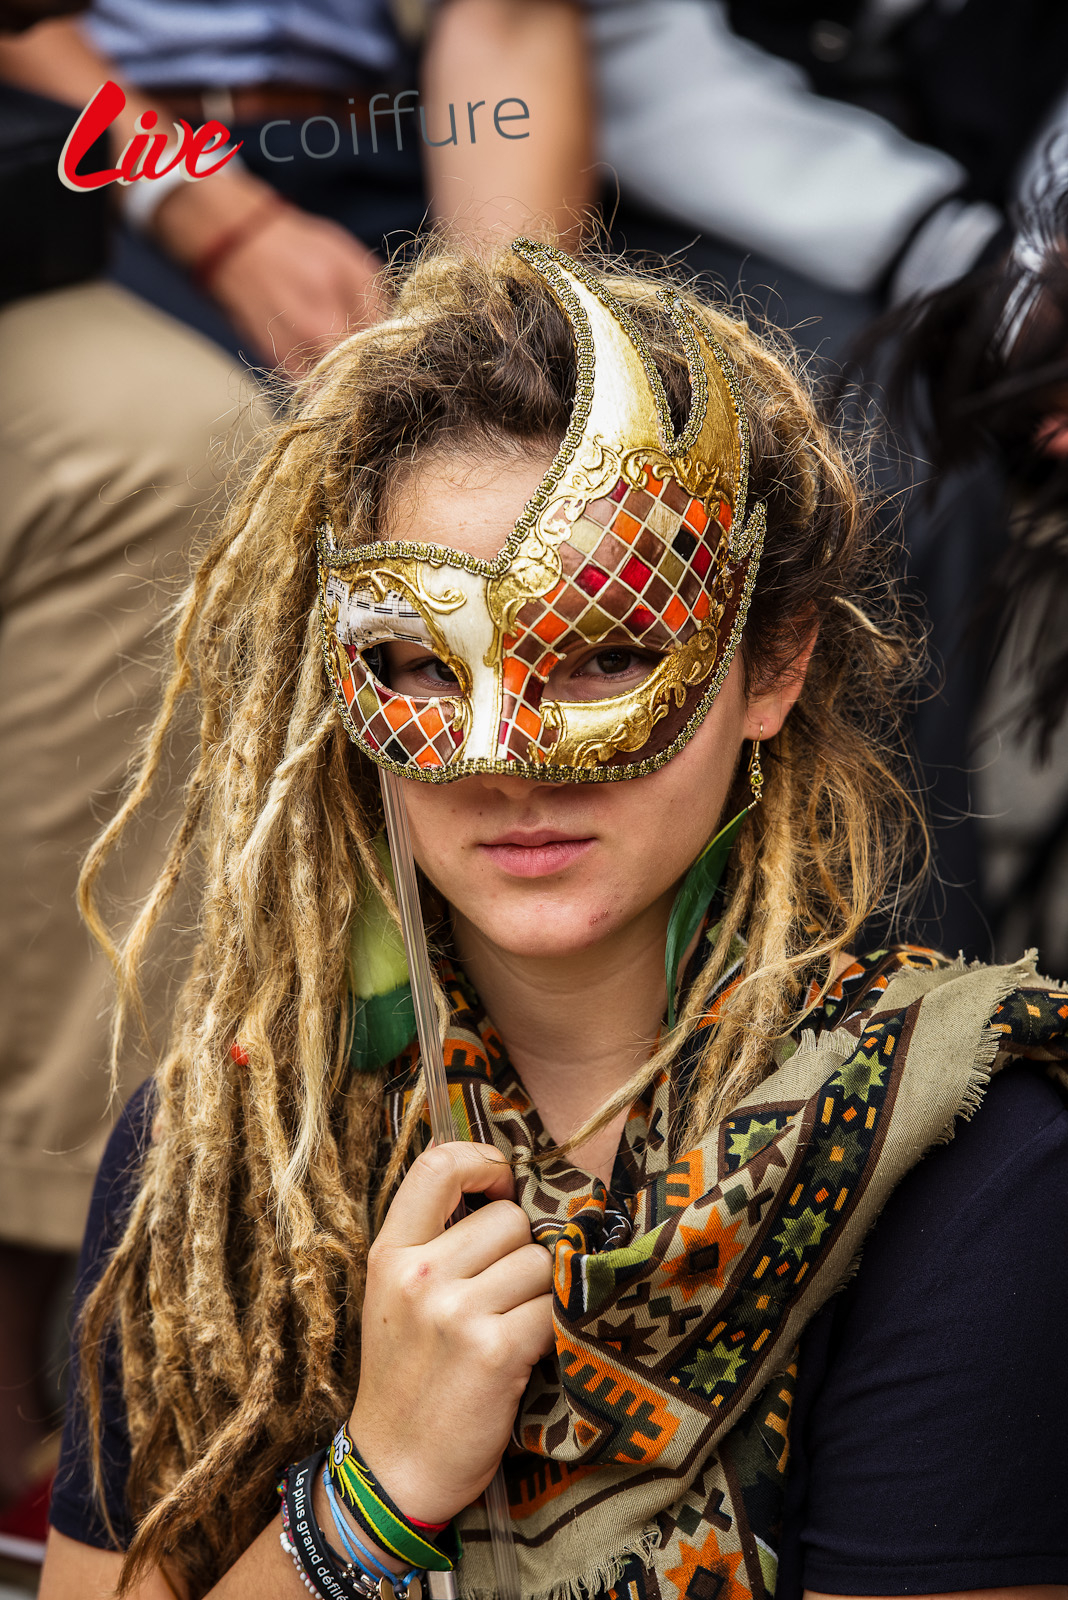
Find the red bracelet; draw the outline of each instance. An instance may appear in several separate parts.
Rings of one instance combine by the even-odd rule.
[[[189,268],[190,275],[197,287],[206,292],[210,290],[211,281],[224,261],[239,248],[248,242],[265,227],[277,211],[288,207],[288,202],[281,196],[273,192],[258,205],[252,208],[240,221],[213,240]]]

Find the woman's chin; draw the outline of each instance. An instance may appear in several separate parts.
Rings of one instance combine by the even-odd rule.
[[[464,919],[480,939],[511,957],[534,961],[558,961],[581,955],[601,945],[618,931],[618,915],[603,907],[562,908],[558,905],[545,909],[543,914]]]

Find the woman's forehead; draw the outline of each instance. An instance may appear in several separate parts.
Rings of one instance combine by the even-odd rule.
[[[533,450],[496,454],[435,451],[417,459],[397,475],[384,506],[381,538],[447,547],[482,560],[492,560],[506,542],[526,504],[538,488],[552,460],[552,451]]]

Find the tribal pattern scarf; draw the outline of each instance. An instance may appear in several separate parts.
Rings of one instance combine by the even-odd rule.
[[[673,1156],[667,1132],[677,1125],[678,1095],[701,1045],[699,1033],[679,1073],[652,1084],[628,1117],[610,1191],[597,1179],[545,1154],[553,1145],[489,1021],[459,974],[446,972],[454,1011],[444,1046],[455,1122],[460,1136],[494,1144],[514,1159],[519,1198],[537,1239],[553,1252],[556,1354],[534,1370],[504,1462],[523,1594],[534,1600],[680,1600],[683,1596],[767,1600],[773,1595],[799,1334],[849,1274],[868,1231],[893,1187],[932,1145],[950,1137],[956,1117],[975,1111],[993,1071],[1022,1054],[1044,1060],[1067,1086],[1068,995],[1051,989],[1027,960],[1012,966],[966,968],[917,947],[904,947],[853,963],[782,1051],[782,1065],[695,1148]],[[491,1600],[495,1587],[486,1518],[478,1505],[463,1512],[460,1593],[471,1600]],[[412,1046],[386,1096],[391,1136],[395,1139],[416,1080],[419,1048]],[[708,1025],[736,967],[709,1001]]]

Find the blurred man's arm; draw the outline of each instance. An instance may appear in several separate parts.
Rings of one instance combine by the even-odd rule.
[[[275,200],[271,188],[252,173],[233,163],[202,181],[180,185],[164,198],[153,215],[150,230],[159,244],[182,266],[195,272],[224,238],[235,239],[202,285],[216,299],[259,360],[272,367],[276,362],[294,377],[344,332],[374,319],[383,309],[374,279],[382,263],[371,251],[336,224]],[[115,157],[133,134],[140,113],[151,108],[149,100],[123,78],[118,68],[90,44],[75,22],[61,20],[44,23],[16,39],[0,39],[0,78],[79,108],[86,105],[107,78],[122,84],[127,103],[110,130]]]
[[[490,235],[510,237],[525,230],[573,246],[596,195],[593,147],[594,111],[583,10],[571,0],[446,0],[433,14],[423,62],[422,100],[427,140],[424,151],[432,215],[468,238]],[[454,119],[457,142],[449,140]]]

